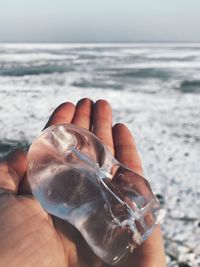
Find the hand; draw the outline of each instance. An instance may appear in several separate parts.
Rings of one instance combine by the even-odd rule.
[[[35,266],[40,267],[86,267],[107,266],[98,259],[88,247],[79,233],[70,225],[57,218],[49,215],[43,210],[38,202],[31,196],[31,192],[27,181],[26,172],[26,155],[21,151],[15,151],[8,155],[3,162],[0,163],[0,187],[11,192],[0,191],[0,267],[31,267]],[[72,123],[90,130],[105,144],[120,162],[131,168],[137,173],[142,174],[142,167],[133,138],[126,126],[122,124],[117,124],[112,128],[112,112],[109,104],[105,100],[100,100],[95,103],[88,99],[83,99],[77,103],[76,107],[70,103],[65,103],[61,105],[54,111],[47,124],[47,126],[64,123]],[[133,253],[125,263],[120,267],[166,267],[162,236],[158,226],[151,235],[139,248],[135,249]]]

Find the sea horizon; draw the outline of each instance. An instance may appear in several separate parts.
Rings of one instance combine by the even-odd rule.
[[[200,42],[200,41],[187,41],[189,40],[181,41],[174,40],[164,41],[159,41],[154,40],[150,41],[143,41],[137,40],[139,41],[0,41],[0,44],[29,44],[33,43],[34,44],[128,44],[126,45],[133,44],[143,44],[141,43],[148,44],[188,44],[199,44]]]

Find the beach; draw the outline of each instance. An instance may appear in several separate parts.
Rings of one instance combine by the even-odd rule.
[[[1,158],[14,148],[22,148],[26,150],[31,143],[43,128],[51,113],[60,103],[67,101],[77,102],[80,98],[89,97],[94,101],[101,98],[108,100],[113,108],[113,123],[122,122],[127,124],[134,136],[142,159],[145,177],[150,181],[155,193],[166,210],[166,216],[162,225],[165,241],[168,267],[200,266],[200,181],[199,177],[200,171],[200,52],[200,43],[120,43],[118,44],[0,44],[0,154]]]

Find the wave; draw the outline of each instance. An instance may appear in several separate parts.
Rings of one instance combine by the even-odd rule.
[[[164,70],[166,69],[147,68],[144,68],[140,69],[121,69],[123,70],[117,69],[111,69],[116,72],[110,75],[115,76],[122,78],[122,77],[127,78],[127,77],[131,78],[144,78],[142,79],[156,78],[162,80],[166,80],[172,78],[172,72],[168,69]]]
[[[85,79],[81,79],[78,81],[76,81],[70,84],[75,87],[89,88],[93,88],[110,89],[121,90],[122,88],[122,86],[120,84],[116,83],[113,82],[113,83],[98,81],[92,81]]]
[[[63,65],[50,65],[44,64],[46,65],[32,66],[21,66],[6,68],[0,69],[0,76],[13,76],[13,77],[29,75],[35,75],[46,74],[61,73],[68,72],[73,70],[73,68],[69,66]]]
[[[151,60],[151,62],[156,62],[154,63],[161,62],[159,63],[173,62],[177,64],[178,63],[179,65],[179,62],[187,62],[185,63],[189,62],[189,63],[193,62],[198,59],[198,56],[197,55],[191,56],[180,56],[182,55],[178,56],[179,55],[175,56],[171,55],[172,56],[168,55],[167,56],[165,55],[148,55],[150,56],[145,56],[144,60],[145,59]]]
[[[180,85],[180,87],[178,88],[181,92],[186,93],[196,93],[200,94],[200,80],[184,80]]]

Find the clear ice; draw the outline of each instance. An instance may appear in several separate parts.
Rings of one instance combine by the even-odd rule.
[[[117,161],[103,144],[90,132],[82,128],[69,124],[64,124],[50,127],[43,131],[39,137],[34,141],[29,150],[28,155],[28,177],[33,194],[38,200],[47,212],[60,218],[70,223],[77,228],[95,254],[105,262],[111,265],[117,264],[131,254],[134,248],[138,247],[142,242],[148,238],[155,226],[163,216],[163,211],[158,201],[153,194],[148,181],[143,177],[135,173],[128,168]]]

